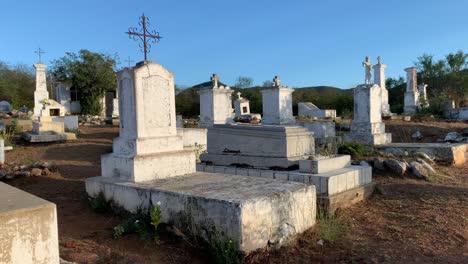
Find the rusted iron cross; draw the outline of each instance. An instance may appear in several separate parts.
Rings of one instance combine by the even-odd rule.
[[[127,33],[129,37],[134,39],[135,40],[141,39],[142,43],[141,45],[140,43],[140,48],[142,48],[144,53],[144,58],[145,62],[147,59],[147,55],[150,51],[151,46],[150,44],[152,40],[153,44],[157,42],[163,37],[159,36],[159,32],[154,31],[156,30],[148,31],[147,26],[149,26],[149,19],[143,14],[141,17],[141,22],[140,20],[139,25],[143,28],[139,30],[135,27],[130,27]]]
[[[39,64],[41,62],[41,58],[42,54],[46,53],[39,47],[37,51],[33,52],[37,54],[38,54],[39,60]]]

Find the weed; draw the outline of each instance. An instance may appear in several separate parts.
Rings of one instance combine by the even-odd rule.
[[[89,200],[89,204],[92,210],[93,211],[97,213],[106,213],[111,211],[111,203],[105,199],[105,197],[103,193],[101,192],[95,197],[90,197]]]
[[[350,155],[354,158],[362,156],[370,156],[374,154],[376,152],[373,147],[367,145],[356,143],[352,142],[354,143],[349,143],[341,144],[338,148],[338,154],[341,154]]]
[[[214,262],[219,264],[223,263],[228,264],[236,264],[241,263],[241,254],[237,247],[236,243],[234,241],[220,238],[218,235],[213,236],[208,242],[208,252],[210,256]]]
[[[120,224],[114,227],[114,233],[113,235],[116,239],[128,234],[132,234],[135,233],[139,235],[141,239],[145,240],[149,240],[154,232],[151,226],[151,219],[149,215],[141,210],[139,210],[135,213],[128,214],[127,218]]]
[[[318,238],[329,242],[333,242],[340,238],[344,233],[346,229],[346,223],[345,218],[339,215],[330,215],[326,214],[324,210],[317,210],[317,232]]]
[[[80,130],[77,128],[73,129],[67,128],[65,128],[65,132],[70,133],[72,133],[76,135],[77,136],[81,135],[80,134]]]
[[[381,185],[379,184],[377,184],[374,189],[374,194],[378,195],[382,195],[383,193],[383,189]]]
[[[155,235],[154,237],[155,241],[158,240],[158,235],[157,231],[158,227],[161,222],[162,217],[162,213],[159,205],[157,205],[150,210],[151,225],[154,226],[155,231]]]
[[[199,144],[196,141],[194,145],[195,149],[196,159],[196,163],[200,163],[201,162],[200,157],[200,155],[206,152],[206,151],[203,150],[203,145]]]

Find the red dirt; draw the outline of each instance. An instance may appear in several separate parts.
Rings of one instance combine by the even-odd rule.
[[[295,243],[277,250],[266,251],[254,254],[245,259],[245,263],[461,263],[468,263],[468,163],[458,167],[437,167],[440,175],[428,182],[405,178],[391,177],[387,175],[375,175],[374,179],[381,187],[384,193],[374,197],[351,208],[342,210],[340,214],[348,223],[344,235],[334,242],[327,242],[322,246],[317,244],[318,238],[314,228],[299,237]],[[123,237],[117,240],[112,238],[112,229],[122,221],[119,217],[109,214],[98,214],[91,211],[88,205],[83,179],[100,175],[100,155],[111,152],[112,139],[118,136],[118,127],[102,126],[100,127],[81,127],[82,133],[77,141],[58,144],[18,144],[13,151],[7,152],[7,161],[25,164],[34,161],[50,161],[58,165],[58,171],[49,176],[22,178],[5,182],[57,204],[61,258],[82,263],[209,263],[208,258],[199,251],[182,244],[163,240],[158,243],[147,243],[132,235]],[[440,137],[449,130],[466,128],[466,124],[433,122],[429,124],[391,122],[387,123],[387,127],[403,130],[406,134],[416,127],[429,125],[429,131],[437,131],[435,137]]]

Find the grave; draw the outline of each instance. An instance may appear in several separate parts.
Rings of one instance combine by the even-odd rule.
[[[391,133],[385,133],[385,125],[382,121],[381,104],[381,90],[378,84],[364,84],[357,86],[354,90],[354,115],[351,127],[351,132],[344,134],[344,142],[355,142],[363,144],[376,145],[386,144],[391,142]]]
[[[43,263],[60,264],[56,206],[52,203],[20,190],[12,187],[0,181],[0,263]]]
[[[105,119],[106,122],[112,124],[117,124],[118,122],[119,114],[118,95],[117,91],[107,91],[103,99],[103,108]]]
[[[46,81],[46,70],[47,66],[46,65],[41,63],[38,63],[33,65],[35,69],[36,73],[36,89],[34,93],[34,102],[33,117],[39,117],[43,108],[43,105],[45,101],[49,99],[49,94],[47,90]]]
[[[419,92],[417,86],[417,71],[415,67],[409,67],[411,68],[406,68],[405,70],[407,74],[407,82],[406,91],[404,97],[404,113],[408,115],[412,115],[416,114],[419,109],[420,104],[419,99],[420,97]]]
[[[294,91],[294,89],[285,86],[281,86],[281,81],[279,76],[275,76],[273,80],[273,87],[261,91],[262,95],[263,107],[263,116],[262,123],[265,125],[269,125],[274,124],[281,125],[294,124],[295,120],[292,109],[292,94]]]
[[[5,113],[11,112],[12,108],[10,103],[6,101],[1,101],[0,104],[0,112],[7,112]]]
[[[301,117],[308,117],[322,119],[335,119],[336,117],[336,110],[330,109],[332,110],[323,110],[314,105],[313,103],[309,102],[299,102],[298,105],[298,115]]]
[[[427,96],[427,89],[428,85],[423,83],[419,85],[418,86],[420,108],[426,108],[430,106]]]
[[[195,172],[195,154],[193,149],[184,149],[182,139],[177,135],[176,126],[174,84],[173,74],[160,65],[149,61],[144,61],[131,68],[125,68],[117,74],[120,109],[120,136],[113,141],[113,153],[103,155],[101,159],[102,176],[86,179],[86,191],[93,198],[102,193],[106,199],[131,212],[148,209],[156,205],[160,206],[162,213],[162,222],[173,224],[185,232],[190,222],[191,235],[202,237],[208,240],[210,236],[216,235],[218,239],[230,240],[242,251],[247,253],[274,244],[281,245],[296,235],[313,226],[315,222],[315,187],[298,183],[247,177],[243,176]]]
[[[214,73],[211,78],[211,85],[202,89],[197,92],[200,96],[200,114],[199,127],[205,128],[213,126],[215,124],[224,124],[233,122],[233,113],[231,95],[233,91],[229,86],[222,85],[219,81],[219,77]]]
[[[381,89],[381,106],[382,116],[386,117],[390,117],[394,115],[395,114],[391,113],[390,108],[388,96],[388,90],[386,89],[385,72],[387,65],[383,64],[381,64],[381,58],[379,57],[377,58],[378,62],[377,64],[373,66],[374,72],[374,84],[378,84]]]
[[[81,112],[81,106],[78,97],[77,91],[72,89],[70,84],[64,83],[58,83],[55,89],[56,91],[56,101],[65,108],[65,114],[76,114]]]
[[[259,114],[255,114],[250,112],[250,102],[248,99],[244,98],[241,97],[241,93],[239,91],[237,94],[238,98],[234,101],[234,106],[236,119],[252,121],[250,120],[256,120],[260,121],[261,119],[261,115]]]
[[[468,143],[392,143],[378,146],[376,147],[381,151],[395,155],[402,156],[406,153],[409,155],[412,155],[418,152],[425,153],[436,161],[438,162],[445,163],[451,165],[458,165],[463,164],[468,161]]]

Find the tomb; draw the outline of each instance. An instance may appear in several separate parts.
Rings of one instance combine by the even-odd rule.
[[[0,263],[43,263],[60,264],[56,205],[40,198],[0,182]]]
[[[211,85],[207,87],[202,88],[198,93],[200,96],[200,114],[199,127],[205,128],[213,126],[215,124],[225,124],[233,122],[233,113],[231,95],[233,91],[229,86],[222,85],[219,81],[219,77],[214,73],[211,78]]]
[[[34,93],[34,102],[33,117],[39,117],[43,108],[43,105],[45,101],[49,99],[49,94],[47,90],[46,81],[46,70],[47,66],[46,65],[41,63],[38,63],[33,65],[36,71],[36,89]]]
[[[295,120],[292,109],[292,94],[294,91],[294,89],[287,87],[281,85],[281,81],[278,75],[273,80],[273,87],[261,91],[262,95],[263,107],[263,116],[262,123],[266,125],[274,124],[281,125],[294,124]]]
[[[235,116],[237,120],[243,120],[250,121],[254,120],[259,121],[261,120],[261,115],[259,114],[255,114],[250,112],[250,102],[248,99],[244,98],[241,97],[241,93],[239,91],[237,94],[238,98],[234,101]]]
[[[103,108],[105,119],[106,122],[112,124],[117,124],[119,116],[119,115],[118,95],[117,91],[107,91],[103,99]]]
[[[58,83],[58,84],[55,89],[56,93],[56,101],[65,108],[65,114],[73,114],[80,113],[81,111],[81,106],[79,101],[77,91],[71,88],[71,85],[70,85],[66,83]]]
[[[376,145],[391,143],[391,133],[385,133],[385,125],[382,121],[381,104],[381,90],[379,86],[375,84],[364,84],[357,86],[354,90],[354,114],[351,126],[351,132],[344,135],[344,141],[349,142],[355,142],[363,144]]]
[[[336,110],[323,110],[314,105],[313,103],[309,102],[299,102],[298,105],[298,115],[301,117],[308,117],[320,119],[335,119],[336,117]]]
[[[316,209],[314,186],[298,183],[233,175],[196,172],[194,149],[184,148],[183,139],[177,135],[175,109],[174,80],[173,74],[160,65],[149,61],[144,61],[131,68],[125,68],[116,75],[119,92],[120,126],[120,136],[113,141],[113,153],[102,155],[101,162],[102,176],[86,179],[86,191],[93,198],[102,193],[106,199],[129,211],[146,210],[157,205],[161,208],[162,222],[174,224],[183,231],[187,231],[187,221],[190,221],[190,234],[208,240],[215,235],[217,239],[231,240],[238,249],[247,253],[274,244],[280,245],[314,225]]]
[[[407,74],[407,82],[406,91],[404,97],[404,113],[408,115],[412,115],[416,114],[418,110],[420,105],[419,98],[420,98],[418,89],[417,88],[417,71],[415,67],[409,67],[411,68],[406,68],[405,70]]]
[[[377,58],[378,62],[379,63],[373,66],[374,72],[374,84],[380,85],[379,86],[381,90],[381,106],[382,116],[386,117],[390,117],[394,114],[390,112],[390,108],[388,96],[388,90],[386,89],[385,72],[385,68],[388,66],[384,64],[381,64],[381,58],[379,57]]]

